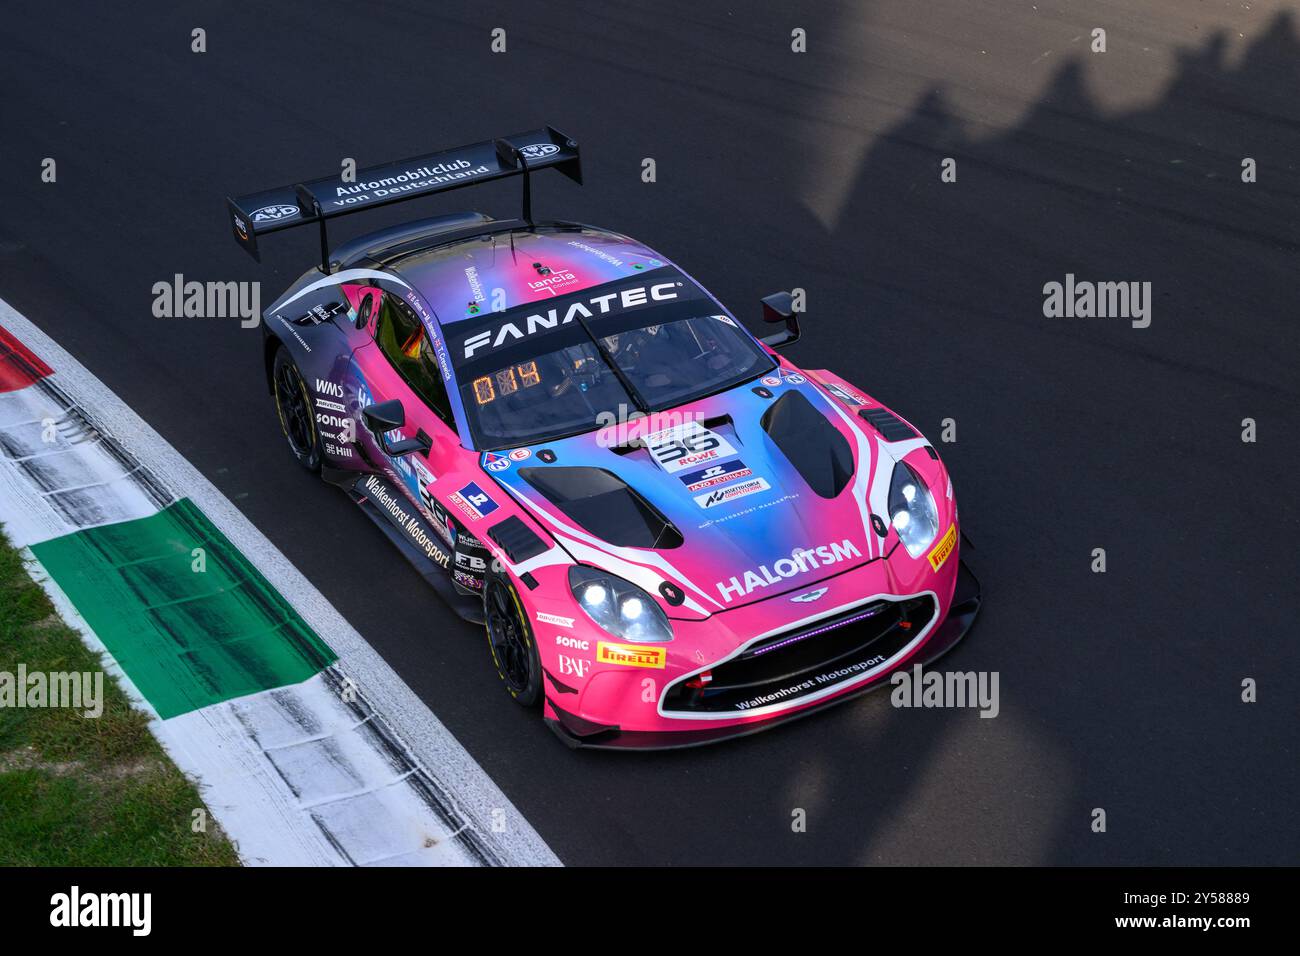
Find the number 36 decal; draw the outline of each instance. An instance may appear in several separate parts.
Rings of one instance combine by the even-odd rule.
[[[674,473],[685,468],[718,461],[736,454],[736,449],[720,436],[693,420],[646,436],[645,443],[656,462],[668,473]]]

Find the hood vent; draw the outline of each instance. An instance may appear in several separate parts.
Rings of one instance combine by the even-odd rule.
[[[520,563],[544,553],[547,549],[546,543],[517,516],[513,515],[489,529],[488,536],[502,548],[511,562]]]
[[[851,480],[853,473],[852,451],[846,439],[800,392],[791,389],[769,407],[761,419],[762,427],[815,493],[821,497],[831,499],[839,495]]]
[[[876,407],[862,410],[858,414],[865,420],[889,442],[895,442],[916,437],[917,432],[891,412],[883,408]]]
[[[682,535],[654,506],[614,474],[604,469],[584,466],[525,467],[519,471],[520,477],[539,492],[568,518],[595,536],[616,546],[661,549],[675,548],[683,543]]]

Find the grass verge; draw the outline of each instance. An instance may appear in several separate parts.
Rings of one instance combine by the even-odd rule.
[[[0,866],[102,866],[239,865],[237,853],[201,800],[196,788],[171,761],[148,729],[148,716],[132,707],[112,676],[104,674],[102,713],[94,719],[70,708],[22,708],[0,705]],[[102,672],[101,661],[58,616],[43,590],[29,579],[21,554],[0,534],[0,672],[15,680],[22,664],[27,673]],[[194,833],[195,810],[202,809],[206,828]]]

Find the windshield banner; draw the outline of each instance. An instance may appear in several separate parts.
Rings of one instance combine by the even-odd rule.
[[[572,295],[532,302],[498,313],[487,314],[479,321],[459,321],[445,328],[453,361],[463,377],[477,369],[498,368],[505,364],[590,340],[583,328],[584,322],[597,336],[613,335],[627,329],[665,323],[700,315],[699,305],[707,296],[673,268],[664,267],[624,280],[603,284]],[[539,336],[551,336],[543,343]]]

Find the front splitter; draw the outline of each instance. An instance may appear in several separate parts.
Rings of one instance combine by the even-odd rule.
[[[982,605],[981,585],[964,560],[960,564],[949,613],[933,634],[917,651],[877,678],[853,690],[800,710],[763,720],[733,726],[690,731],[625,731],[616,726],[596,724],[566,712],[551,699],[551,705],[558,718],[545,718],[548,725],[566,745],[574,749],[583,748],[615,750],[662,750],[695,747],[755,734],[816,713],[887,685],[892,674],[918,664],[930,664],[953,648],[969,632]]]

